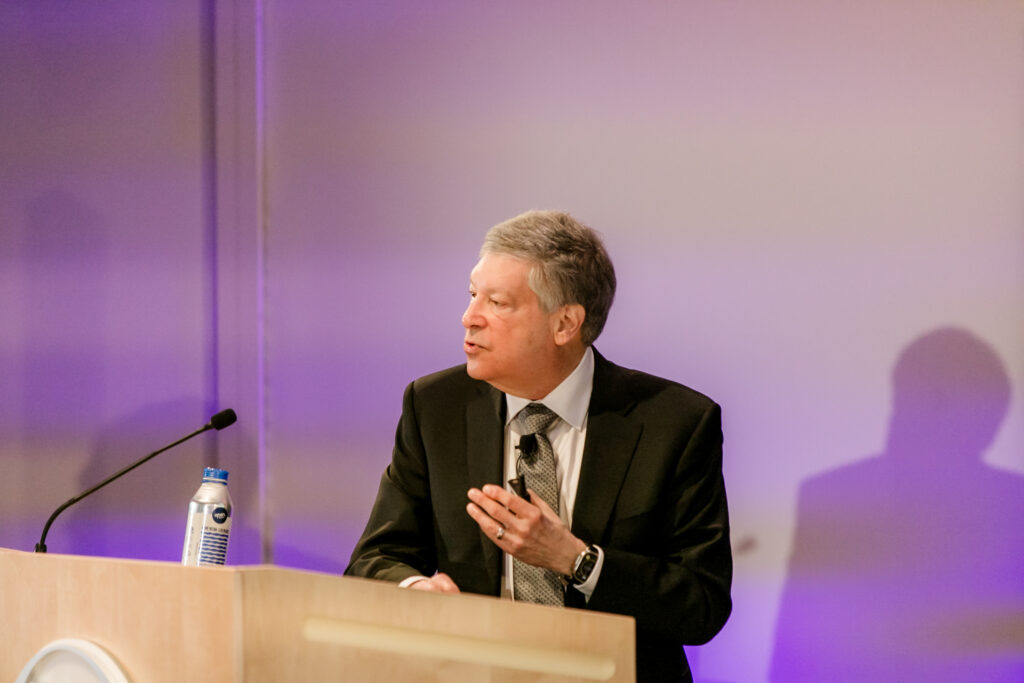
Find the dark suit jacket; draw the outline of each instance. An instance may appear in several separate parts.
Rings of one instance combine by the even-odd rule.
[[[595,352],[595,373],[572,530],[583,542],[600,544],[606,554],[602,571],[589,603],[576,590],[568,589],[565,602],[570,606],[629,615],[636,618],[638,681],[689,680],[690,674],[681,645],[705,643],[722,628],[731,610],[730,590],[732,565],[722,463],[720,407],[708,398],[679,384],[614,365]],[[355,548],[346,574],[398,582],[412,576],[447,572],[462,591],[499,596],[503,554],[466,513],[467,489],[503,481],[505,403],[501,391],[468,376],[463,365],[416,380],[406,390],[391,464],[386,468],[366,530]]]

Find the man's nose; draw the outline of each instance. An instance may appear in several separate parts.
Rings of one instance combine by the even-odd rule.
[[[483,318],[478,309],[478,299],[472,299],[462,317],[462,324],[466,329],[482,326]]]

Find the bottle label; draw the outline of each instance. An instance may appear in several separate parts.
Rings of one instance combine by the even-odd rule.
[[[226,508],[219,506],[211,510],[196,510],[189,515],[182,557],[182,564],[190,566],[216,566],[225,564],[231,526],[231,516]]]
[[[225,562],[229,539],[230,525],[224,525],[216,527],[205,526],[199,548],[199,566],[223,565]]]

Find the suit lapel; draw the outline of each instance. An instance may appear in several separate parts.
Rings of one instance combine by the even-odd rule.
[[[642,425],[627,415],[634,402],[625,390],[626,374],[622,369],[608,362],[595,349],[595,371],[580,478],[574,506],[572,526],[573,533],[588,543],[600,542],[614,508],[642,431]]]
[[[502,393],[481,382],[480,394],[466,404],[466,419],[467,467],[471,486],[479,487],[487,483],[502,485],[505,405]],[[478,531],[477,536],[482,548],[485,568],[496,595],[500,585],[502,552],[493,542]]]

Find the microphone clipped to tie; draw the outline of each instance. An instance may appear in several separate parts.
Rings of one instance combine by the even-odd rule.
[[[527,462],[531,462],[535,457],[538,449],[537,442],[537,438],[535,434],[528,434],[521,437],[519,443],[515,448],[521,452],[520,457],[526,458]]]
[[[519,459],[525,459],[526,463],[531,463],[536,456],[538,448],[537,443],[537,438],[535,434],[528,434],[521,437],[515,448],[520,452]],[[517,495],[529,502],[530,498],[527,488],[525,473],[519,473],[517,477],[509,480],[509,484]]]

